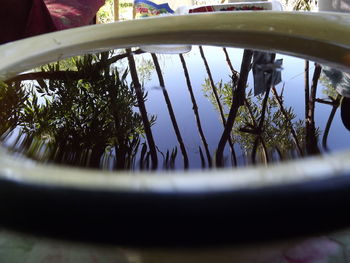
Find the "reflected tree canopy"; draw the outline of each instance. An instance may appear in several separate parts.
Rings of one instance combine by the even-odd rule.
[[[114,159],[113,168],[122,169],[127,169],[134,165],[136,153],[141,141],[142,134],[144,133],[141,116],[134,109],[137,105],[136,95],[132,85],[128,85],[126,78],[129,72],[125,70],[121,75],[117,69],[109,66],[111,58],[107,52],[96,55],[88,55],[74,58],[42,67],[40,71],[27,74],[27,77],[36,81],[21,82],[8,82],[1,91],[5,93],[1,95],[1,109],[7,109],[1,111],[1,135],[12,130],[12,134],[17,134],[15,144],[21,143],[21,151],[32,152],[31,158],[40,153],[40,159],[60,163],[92,167],[104,167],[112,164],[109,159]]]

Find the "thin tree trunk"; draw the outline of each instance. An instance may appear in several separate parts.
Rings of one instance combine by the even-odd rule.
[[[317,140],[315,124],[314,115],[315,110],[315,106],[317,87],[318,81],[321,73],[322,67],[318,64],[316,64],[313,76],[311,89],[308,106],[308,112],[306,124],[306,150],[308,154],[316,154],[320,153],[320,151],[317,145],[318,141]]]
[[[196,119],[197,127],[199,133],[205,150],[208,162],[208,166],[212,168],[212,160],[207,142],[203,131],[199,114],[198,108],[194,94],[192,87],[189,74],[185,60],[182,54],[179,55],[182,64],[185,76],[188,89],[191,99],[193,107],[192,106],[194,113]]]
[[[159,63],[157,56],[153,53],[152,52],[152,57],[158,77],[160,86],[161,86],[163,94],[168,110],[173,127],[179,144],[180,145],[180,149],[183,156],[184,166],[185,169],[188,169],[189,165],[189,162],[188,157],[184,143],[177,122],[173,109],[168,93],[165,87],[165,83],[164,80]]]
[[[133,85],[135,89],[138,105],[143,123],[147,140],[150,149],[150,153],[152,162],[152,169],[154,170],[156,169],[158,165],[158,161],[156,147],[151,129],[151,126],[149,121],[148,118],[147,112],[144,101],[144,95],[139,80],[135,63],[133,56],[133,55],[129,54],[128,58],[131,76],[132,77]],[[132,50],[128,49],[127,48],[127,52],[130,52]]]
[[[209,79],[213,92],[216,102],[218,106],[220,115],[224,128],[226,127],[226,119],[224,115],[223,109],[221,104],[219,96],[217,92],[216,88],[210,69],[209,65],[204,54],[203,47],[201,46],[199,46],[201,56],[203,60]],[[228,139],[232,155],[234,167],[235,166],[237,165],[237,160],[235,152],[233,143],[231,139],[231,136],[229,135]]]
[[[309,96],[310,98],[309,91],[309,61],[307,60],[305,60],[304,77],[304,81],[305,99],[305,120],[309,119],[308,118],[309,108]]]
[[[250,66],[253,54],[253,51],[249,50],[244,50],[244,52],[241,66],[240,77],[238,81],[237,88],[233,93],[232,103],[226,125],[225,126],[224,131],[221,137],[217,148],[216,157],[216,166],[221,167],[223,166],[223,153],[226,143],[230,137],[231,133],[237,113],[240,106],[244,104],[245,98],[245,93]]]
[[[223,48],[224,53],[225,55],[226,61],[230,70],[232,74],[232,78],[235,84],[238,80],[239,76],[239,72],[234,69],[230,59],[229,56],[229,55],[226,48]]]
[[[266,146],[263,140],[260,139],[262,139],[263,129],[268,101],[269,96],[270,92],[271,89],[274,88],[274,84],[272,82],[272,73],[273,75],[272,71],[268,80],[267,88],[263,102],[262,109],[261,117],[259,121],[257,132],[258,132],[259,136],[255,142],[253,147],[252,156],[252,160],[254,165],[256,162],[256,153],[259,142],[262,143],[264,153],[266,162],[269,162],[268,154],[267,151]],[[270,64],[271,62],[272,64],[275,60],[275,53],[271,58]]]
[[[252,110],[249,103],[246,97],[244,103],[248,110],[249,115],[253,123],[253,129],[249,129],[241,130],[241,131],[250,133],[258,136],[259,141],[255,141],[258,143],[260,141],[262,145],[265,157],[266,162],[269,160],[267,152],[267,149],[265,141],[262,135],[262,132],[260,131],[255,118],[254,117]],[[254,151],[254,147],[255,147],[259,146],[254,144],[256,143],[254,141],[253,149],[252,153]],[[252,162],[254,163],[254,161],[252,158]],[[256,149],[255,150],[256,152]]]
[[[329,133],[334,117],[336,112],[338,108],[340,103],[341,95],[338,94],[335,100],[332,100],[332,109],[328,119],[327,122],[323,136],[322,141],[322,145],[325,150],[325,151],[329,151],[329,149],[327,143]]]
[[[220,100],[219,96],[217,92],[216,88],[211,72],[209,65],[204,54],[204,52],[202,46],[199,46],[201,56],[205,65],[205,66],[209,79],[213,92],[216,102],[218,106],[221,118],[222,121],[225,126],[226,124],[226,119],[224,115],[224,113]]]
[[[316,96],[318,81],[319,80],[322,68],[319,64],[316,64],[312,81],[311,91],[310,93],[309,108],[308,117],[312,118],[311,119],[311,121],[314,121],[314,117],[315,107]]]
[[[263,102],[262,109],[261,118],[260,118],[258,126],[257,131],[259,135],[255,141],[254,144],[252,154],[252,161],[254,165],[256,162],[256,154],[259,143],[262,143],[262,140],[260,138],[262,137],[263,129],[265,118],[267,105],[270,92],[270,91],[272,87],[271,80],[268,87],[269,88],[267,88]],[[266,143],[262,144],[266,162],[269,162],[267,151],[265,144]]]

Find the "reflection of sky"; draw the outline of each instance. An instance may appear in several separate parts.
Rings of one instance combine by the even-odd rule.
[[[191,164],[196,163],[196,166],[200,166],[198,151],[199,144],[203,149],[197,128],[190,98],[182,66],[178,55],[158,55],[160,63],[164,76],[165,83],[189,156]],[[187,65],[198,106],[203,129],[211,151],[214,152],[220,137],[223,130],[218,111],[214,110],[211,102],[203,96],[202,86],[207,75],[198,47],[194,47],[190,53],[184,55]],[[157,114],[157,121],[152,130],[157,144],[160,150],[165,153],[166,149],[170,149],[178,145],[172,125],[170,121],[163,95],[159,87],[157,75],[154,71],[151,77],[151,81],[146,82],[145,87],[148,92],[148,103],[146,103],[148,114]],[[284,102],[286,107],[293,107],[298,119],[304,119],[305,110],[304,79],[304,60],[282,55],[277,55],[276,59],[283,58],[282,83],[275,87],[280,92],[284,84]],[[204,52],[207,60],[215,83],[221,80],[225,83],[230,80],[230,72],[223,52],[221,48],[209,47],[204,47]],[[338,112],[331,128],[328,141],[331,150],[337,148],[342,149],[346,147],[340,138],[349,138],[349,133],[343,126]],[[332,106],[316,103],[315,121],[321,132],[325,129],[326,124]],[[228,49],[229,55],[234,68],[239,71],[243,51],[239,49]],[[317,98],[326,98],[322,91],[323,85],[319,84],[317,94]],[[314,69],[314,64],[310,61],[310,86]],[[253,88],[253,79],[251,73],[248,80],[249,88]],[[181,166],[181,159],[180,157],[177,164]],[[321,144],[322,135],[319,141]],[[158,103],[149,103],[156,101]],[[151,59],[151,55],[147,58]]]

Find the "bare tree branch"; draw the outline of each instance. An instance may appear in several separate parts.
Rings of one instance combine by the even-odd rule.
[[[279,105],[280,110],[287,121],[288,124],[291,131],[292,136],[297,147],[298,151],[301,156],[303,156],[303,152],[298,140],[296,132],[294,129],[290,119],[283,105],[283,101],[282,100],[278,94],[275,88],[276,87],[272,87],[272,92],[278,105]]]
[[[199,133],[205,150],[208,162],[209,167],[212,167],[212,160],[207,142],[203,131],[199,114],[198,108],[194,94],[192,87],[188,70],[186,64],[185,60],[182,54],[179,54],[180,58],[183,68],[189,93],[190,93],[190,95],[193,107],[194,114],[196,119],[197,127]]]
[[[138,76],[134,58],[132,54],[130,49],[127,49],[127,53],[128,51],[130,52],[128,56],[129,66],[132,79],[135,90],[139,108],[143,123],[147,140],[150,150],[151,157],[152,163],[152,170],[156,169],[158,165],[158,161],[156,147],[151,129],[151,126],[149,121],[148,118],[147,112],[144,101],[144,96],[140,82]]]
[[[184,143],[181,134],[180,130],[178,126],[174,111],[167,91],[165,87],[165,83],[164,80],[159,63],[157,56],[153,53],[151,54],[153,61],[158,77],[160,86],[161,86],[163,94],[168,110],[173,127],[179,144],[180,145],[180,149],[183,156],[184,166],[185,169],[188,169],[189,165],[189,162],[188,157]]]
[[[226,120],[220,100],[212,75],[210,70],[209,65],[204,54],[203,47],[201,46],[199,46],[201,56],[205,65],[205,66],[209,79],[213,92],[215,99],[219,109],[221,119],[224,127],[226,126]],[[233,143],[230,134],[228,138],[233,160],[233,163],[236,167],[237,163],[237,160],[235,152]]]
[[[217,148],[216,157],[216,166],[221,167],[224,165],[223,160],[223,153],[226,143],[230,137],[231,133],[237,113],[240,106],[244,104],[245,97],[245,93],[250,66],[253,54],[253,51],[249,50],[244,50],[244,52],[241,66],[240,77],[238,81],[237,88],[233,93],[232,103],[226,125],[225,126],[224,131],[221,137]]]

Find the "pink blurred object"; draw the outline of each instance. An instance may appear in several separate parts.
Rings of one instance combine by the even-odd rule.
[[[0,44],[2,44],[28,37],[60,30],[87,25],[91,24],[99,8],[104,4],[105,0],[3,0],[1,9],[0,10],[0,25],[1,29],[0,40]]]
[[[105,0],[44,0],[45,3],[51,15],[53,21],[57,29],[60,30],[72,28],[87,25],[89,25],[92,21],[100,7],[105,4]]]

